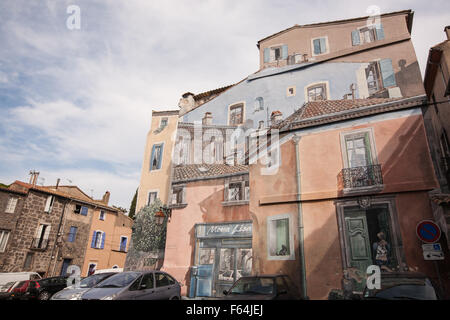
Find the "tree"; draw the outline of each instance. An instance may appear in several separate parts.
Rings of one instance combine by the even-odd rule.
[[[129,211],[129,215],[128,216],[133,219],[134,219],[136,207],[138,191],[138,189],[136,189],[136,191],[131,203]]]

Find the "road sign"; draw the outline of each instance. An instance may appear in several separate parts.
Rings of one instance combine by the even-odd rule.
[[[433,244],[422,244],[422,247],[423,251],[442,251],[442,249],[440,243],[435,243]]]
[[[416,232],[419,239],[426,243],[433,243],[438,241],[441,235],[441,231],[438,225],[432,221],[430,220],[424,220],[420,222],[419,222],[416,228]]]
[[[444,255],[442,251],[423,251],[423,255],[425,260],[444,260]]]

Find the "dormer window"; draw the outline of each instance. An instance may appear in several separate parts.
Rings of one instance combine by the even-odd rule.
[[[379,25],[373,24],[375,25],[364,26],[352,31],[351,38],[352,36],[352,45],[354,46],[373,42],[377,40],[382,40],[385,38],[384,35],[384,30],[382,24],[377,24]]]
[[[264,63],[287,59],[288,55],[288,46],[286,45],[274,45],[276,46],[269,47],[264,49]]]

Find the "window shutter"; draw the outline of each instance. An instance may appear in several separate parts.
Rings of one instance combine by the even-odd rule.
[[[353,46],[360,45],[360,37],[359,32],[358,30],[354,30],[351,35],[352,39],[352,44]]]
[[[224,199],[225,203],[227,200],[228,202],[230,198],[229,191],[229,185],[230,184],[226,183],[224,189]]]
[[[315,39],[314,41],[313,39],[314,53],[314,54],[318,54],[322,53],[320,51],[320,39]]]
[[[384,35],[384,30],[382,24],[380,23],[376,29],[376,32],[377,40],[382,40],[386,37]]]
[[[154,158],[155,145],[153,145],[150,159],[150,166],[149,170],[151,171],[153,168],[152,169],[153,156]]]
[[[49,237],[50,232],[51,228],[51,227],[52,226],[48,225],[45,231],[45,233],[43,239],[47,240]]]
[[[52,200],[53,196],[48,196],[46,201],[45,208],[44,212],[50,212]]]
[[[163,152],[164,145],[162,144],[160,147],[160,151],[158,160],[157,169],[160,169],[162,164],[162,160]]]
[[[287,59],[288,55],[288,46],[286,45],[282,45],[282,55],[281,59]]]
[[[382,59],[380,62],[380,66],[382,77],[384,87],[396,86],[395,74],[393,68],[391,59]]]
[[[106,233],[103,232],[102,237],[101,245],[101,249],[104,249],[104,245],[105,241]]]
[[[269,48],[265,48],[264,51],[264,63],[265,63],[269,62],[270,58],[270,50]]]
[[[44,225],[42,224],[38,227],[35,238],[40,238],[41,236]]]
[[[324,38],[320,38],[320,50],[321,52],[319,53],[325,53],[327,51],[326,44],[326,39]]]
[[[95,248],[95,241],[96,235],[96,231],[93,232],[93,233],[91,245],[91,248]]]

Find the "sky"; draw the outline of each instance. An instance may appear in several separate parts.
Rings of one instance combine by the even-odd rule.
[[[367,16],[367,7],[377,5],[382,13],[411,9],[415,12],[412,39],[423,76],[429,48],[446,39],[443,28],[450,23],[450,2],[446,0],[412,1],[339,1],[199,0],[192,1],[104,0],[16,0],[12,1],[0,0],[0,182],[6,184],[19,180],[28,182],[30,170],[40,171],[40,184],[54,185],[59,177],[62,185],[77,185],[89,195],[99,200],[107,190],[111,192],[110,205],[128,208],[139,183],[146,137],[150,124],[152,110],[176,110],[181,95],[186,92],[199,93],[238,82],[259,69],[259,54],[255,43],[262,38],[297,24],[305,24]],[[79,29],[68,29],[67,20],[72,21],[73,11],[66,11],[71,4],[80,7]]]

